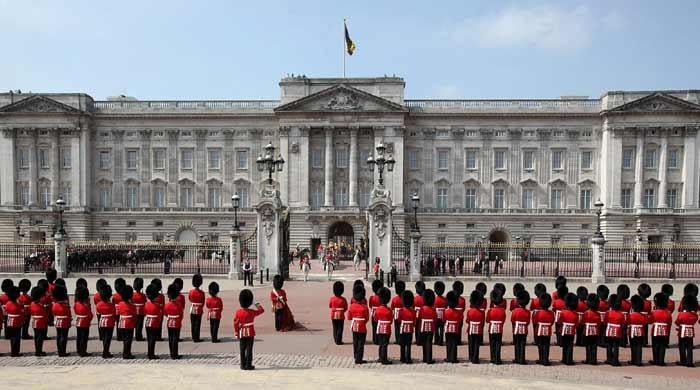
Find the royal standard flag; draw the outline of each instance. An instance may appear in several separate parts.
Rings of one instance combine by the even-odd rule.
[[[344,28],[345,36],[346,50],[349,55],[353,55],[354,51],[355,51],[356,47],[349,34],[346,23],[344,21],[344,25],[345,29]]]

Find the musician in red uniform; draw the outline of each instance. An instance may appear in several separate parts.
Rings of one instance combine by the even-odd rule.
[[[445,297],[443,296],[445,289],[445,284],[441,281],[435,281],[434,286],[435,300],[434,307],[436,311],[436,322],[434,342],[435,344],[440,346],[444,345],[444,313],[447,307],[447,303]]]
[[[380,305],[373,310],[373,319],[377,324],[377,338],[379,362],[384,365],[392,364],[388,357],[388,346],[391,335],[391,324],[394,317],[392,310],[387,306],[391,300],[391,293],[389,289],[385,287],[379,289],[378,294],[380,301]]]
[[[132,302],[133,294],[133,288],[125,284],[121,291],[121,295],[122,301],[118,304],[120,314],[118,326],[121,331],[123,344],[123,359],[134,359],[134,356],[131,352],[134,333],[134,330],[136,326],[136,309]]]
[[[348,308],[347,300],[342,295],[344,292],[344,284],[337,280],[333,285],[333,296],[330,297],[329,302],[330,316],[332,323],[334,344],[338,345],[342,345],[343,343],[342,339],[343,333],[345,313]]]
[[[474,290],[480,292],[483,298],[480,305],[479,309],[481,310],[485,318],[487,307],[488,309],[488,303],[486,298],[487,296],[487,288],[486,284],[482,282],[478,282],[475,286]],[[479,336],[479,345],[485,345],[484,340],[484,331]]]
[[[687,367],[695,367],[693,356],[694,325],[698,322],[698,315],[696,314],[698,307],[697,298],[691,295],[684,297],[682,310],[678,315],[675,323],[677,327],[678,335],[678,340],[680,360],[676,363],[679,365],[683,365]]]
[[[162,292],[163,288],[161,279],[155,278],[151,282],[151,284],[155,285],[158,291],[158,295],[156,299],[156,303],[160,305],[162,311],[165,305],[165,296]],[[157,332],[158,336],[156,341],[163,341],[162,333],[163,331],[163,323],[165,319],[165,316],[161,316],[161,322]]]
[[[233,321],[234,332],[240,343],[240,366],[242,370],[253,370],[256,368],[252,365],[253,355],[253,347],[255,335],[254,321],[257,316],[261,315],[264,311],[263,307],[258,303],[255,304],[255,309],[250,309],[254,299],[252,291],[244,288],[239,295],[239,301],[241,308],[236,311]]]
[[[391,300],[391,304],[390,308],[393,313],[394,333],[395,343],[399,345],[399,340],[401,332],[400,327],[400,321],[398,317],[400,312],[403,307],[403,301],[402,297],[405,290],[405,282],[399,280],[394,283],[395,295]]]
[[[445,335],[446,357],[445,362],[450,363],[458,363],[458,334],[463,318],[463,312],[457,309],[458,301],[457,294],[453,291],[449,291],[446,296],[447,308],[444,313]]]
[[[631,306],[631,311],[628,320],[629,338],[631,358],[629,364],[637,366],[642,366],[642,351],[645,339],[644,335],[646,331],[646,325],[648,324],[649,316],[644,314],[643,297],[636,295],[630,298]]]
[[[48,316],[41,299],[46,295],[42,287],[38,286],[31,289],[31,294],[32,302],[30,306],[31,325],[33,329],[34,334],[35,356],[38,357],[46,356],[46,352],[43,352],[43,343],[46,338],[48,323]]]
[[[115,306],[115,321],[117,326],[116,335],[116,341],[123,341],[122,329],[118,325],[120,321],[120,310],[119,303],[121,303],[123,299],[122,298],[121,291],[126,285],[126,281],[122,278],[116,278],[114,282],[114,292],[112,296],[112,302]]]
[[[200,333],[205,301],[205,293],[200,288],[203,282],[202,276],[199,273],[192,276],[192,282],[193,288],[188,291],[188,298],[191,304],[190,309],[191,331],[193,342],[197,343],[201,342]]]
[[[560,316],[563,311],[566,310],[566,304],[565,299],[568,294],[568,287],[565,285],[559,285],[556,291],[552,295],[552,311],[554,312],[555,320],[555,331],[556,345],[561,346],[561,325]]]
[[[558,320],[562,353],[562,363],[566,365],[574,365],[573,356],[574,338],[575,338],[578,319],[578,316],[576,312],[578,305],[578,298],[576,294],[568,293],[564,298],[566,305],[565,309],[560,311]],[[562,290],[561,288],[557,291],[561,294]]]
[[[530,299],[529,293],[524,288],[518,292],[517,299],[518,307],[513,310],[511,314],[511,322],[513,329],[513,339],[515,354],[514,363],[523,365],[526,364],[525,358],[527,334],[531,319],[530,313],[527,309]]]
[[[2,325],[0,325],[0,331],[4,325],[5,329],[5,339],[9,339],[9,335],[7,332],[7,318],[6,305],[9,300],[7,293],[7,289],[12,286],[14,286],[14,283],[12,279],[4,279],[1,284],[1,288],[2,294],[0,294],[0,306],[2,310]]]
[[[464,284],[458,280],[453,283],[452,287],[452,291],[454,291],[457,296],[457,304],[456,309],[460,311],[464,317],[466,313],[466,300],[463,296],[464,292]],[[459,324],[459,332],[457,333],[458,337],[458,345],[462,345],[462,332],[463,324],[461,321]]]
[[[97,310],[97,304],[101,301],[100,294],[101,289],[107,284],[106,279],[101,278],[96,281],[95,288],[95,292],[93,296],[93,303],[96,309],[95,314],[99,325],[101,314]],[[103,341],[102,333],[98,331],[98,336],[100,341]],[[98,329],[99,331],[99,326]]]
[[[490,301],[492,306],[486,314],[485,321],[488,322],[489,343],[490,355],[490,362],[493,364],[500,365],[502,364],[501,353],[503,330],[506,319],[506,311],[502,306],[503,298],[499,289],[494,288],[490,295]]]
[[[10,345],[11,357],[17,357],[21,356],[20,352],[21,336],[21,330],[23,322],[24,312],[23,306],[18,301],[20,293],[19,288],[13,285],[5,285],[5,290],[6,298],[5,309],[7,321],[5,331],[10,341]]]
[[[28,331],[30,323],[30,319],[29,310],[31,302],[31,298],[28,294],[31,288],[31,282],[27,279],[23,279],[18,283],[18,287],[20,291],[20,295],[18,299],[18,304],[22,305],[24,314],[23,318],[23,322],[21,335],[21,339],[28,340],[33,338]]]
[[[180,336],[180,332],[182,324],[183,309],[177,301],[179,293],[179,287],[174,283],[168,286],[167,293],[169,300],[165,305],[163,309],[163,314],[166,320],[166,325],[168,329],[168,338],[170,357],[175,360],[181,359],[182,355],[180,355],[178,351]]]
[[[652,340],[652,348],[653,358],[651,363],[658,366],[665,366],[665,355],[668,345],[672,322],[672,317],[666,308],[668,297],[662,293],[657,293],[654,297],[654,302],[657,308],[651,312],[650,317]]]
[[[688,283],[684,286],[683,293],[683,297],[680,302],[678,308],[679,312],[683,310],[683,305],[685,297],[686,296],[691,295],[695,297],[697,300],[698,292],[698,286],[694,283]]]
[[[136,341],[144,341],[143,330],[145,318],[145,314],[144,310],[147,299],[146,295],[142,292],[144,283],[143,279],[139,277],[136,277],[133,283],[133,289],[132,302],[135,308],[136,315],[136,319],[135,338]]]
[[[577,330],[575,346],[585,346],[584,340],[583,340],[585,336],[583,328],[584,324],[582,320],[584,314],[587,310],[588,289],[584,286],[579,286],[576,291],[576,294],[578,298],[578,302],[576,312],[578,320],[577,325]]]
[[[53,291],[55,287],[55,283],[57,278],[57,271],[52,268],[46,271],[45,276],[47,283],[46,294],[45,307],[47,311],[49,318],[48,326],[54,326],[54,316],[52,312],[52,305],[54,301],[53,296]]]
[[[80,357],[91,356],[87,351],[90,327],[93,316],[92,310],[90,304],[90,298],[88,288],[81,286],[77,286],[74,295],[74,302],[73,309],[75,313],[76,321],[76,351]]]
[[[150,284],[146,289],[146,294],[148,301],[144,306],[145,321],[144,322],[146,330],[147,350],[147,358],[151,360],[160,358],[155,353],[155,348],[161,322],[162,314],[162,307],[157,303],[157,299],[159,292],[156,285]]]
[[[609,288],[605,285],[600,284],[597,288],[596,293],[599,299],[599,305],[598,312],[601,319],[601,323],[599,331],[598,343],[598,347],[605,347],[605,316],[609,308],[608,302],[609,292]]]
[[[599,306],[599,299],[597,294],[589,294],[586,301],[587,303],[587,309],[582,316],[580,330],[581,328],[583,333],[582,340],[586,350],[586,359],[583,364],[597,365],[597,349],[598,333],[600,328],[601,320],[598,312]]]
[[[674,289],[673,285],[669,284],[663,284],[661,288],[661,292],[668,296],[668,301],[667,310],[672,313],[675,311],[675,302],[671,297],[674,293]],[[683,309],[679,307],[679,312],[683,311]]]
[[[421,335],[420,328],[418,322],[418,313],[423,305],[423,294],[426,288],[425,283],[419,280],[415,284],[414,307],[415,312],[416,310],[416,323],[414,327],[415,335],[415,339],[416,345],[422,345]]]
[[[519,307],[517,298],[520,292],[524,290],[524,287],[522,283],[515,283],[513,286],[512,290],[513,294],[514,297],[510,300],[509,307],[508,307],[511,312],[517,308]]]
[[[354,303],[358,303],[367,307],[368,306],[368,302],[366,298],[361,299],[363,300],[357,301],[354,296],[352,296],[350,302],[350,304]],[[364,281],[358,279],[354,281],[352,290],[354,293],[354,291],[357,286],[361,286],[364,290]]]
[[[56,340],[58,355],[60,357],[70,356],[66,351],[68,339],[68,334],[72,320],[71,310],[68,301],[68,295],[64,286],[56,284],[52,294],[54,302],[52,306],[52,311],[54,318],[54,323],[57,335]]]
[[[437,315],[434,307],[435,301],[435,294],[432,290],[428,289],[423,292],[423,304],[417,314],[417,321],[416,326],[419,327],[421,344],[423,349],[423,362],[427,364],[433,364],[433,340]]]
[[[541,283],[537,283],[534,287],[533,291],[534,295],[531,299],[529,309],[531,313],[531,318],[533,318],[532,324],[533,334],[533,342],[536,346],[537,344],[535,339],[537,330],[536,327],[536,323],[534,322],[534,318],[538,310],[540,310],[539,296],[546,292],[546,286]]]
[[[410,364],[412,363],[411,352],[411,348],[416,314],[414,308],[414,297],[412,291],[405,290],[402,294],[402,302],[403,306],[399,309],[398,317],[399,325],[400,362]]]
[[[627,322],[625,315],[621,310],[621,300],[616,293],[609,296],[608,303],[610,308],[606,314],[605,320],[606,326],[606,359],[605,364],[609,364],[613,366],[620,366],[619,357],[619,348],[621,343],[621,339],[623,335],[622,331]]]
[[[368,307],[360,303],[365,299],[365,292],[364,285],[355,285],[353,289],[353,303],[351,303],[347,313],[347,318],[351,323],[351,329],[353,336],[353,352],[355,364],[362,364],[367,362],[363,359],[364,353],[364,348],[366,340],[367,328],[367,323],[369,320],[369,311]]]
[[[620,346],[623,347],[628,347],[628,331],[627,327],[629,314],[631,307],[629,299],[631,294],[629,286],[625,284],[620,284],[617,289],[617,296],[620,301],[620,311],[624,317],[624,323],[621,328],[622,336],[621,335]]]
[[[281,275],[275,275],[273,278],[273,288],[270,294],[270,299],[272,303],[272,308],[275,315],[275,330],[285,332],[294,329],[295,323],[293,315],[289,307],[287,292],[283,289],[284,279]]]
[[[176,303],[182,308],[183,314],[186,306],[186,301],[185,297],[182,293],[182,292],[184,288],[184,282],[182,278],[177,277],[173,280],[173,284],[177,286],[178,290],[178,294],[176,299]]]
[[[470,306],[466,313],[465,320],[467,327],[468,357],[469,361],[473,364],[479,364],[479,350],[481,342],[480,341],[483,335],[483,331],[485,315],[481,309],[483,297],[479,291],[475,290],[470,293]]]
[[[554,318],[554,313],[549,309],[552,302],[551,296],[546,292],[539,296],[539,305],[540,309],[532,316],[532,320],[536,327],[535,332],[535,339],[538,349],[538,358],[537,363],[547,367],[551,364],[549,358],[551,335],[553,330]]]
[[[652,311],[652,303],[649,299],[652,294],[652,289],[647,283],[643,283],[638,286],[637,293],[642,299],[643,305],[643,309],[642,314],[646,315],[650,315]],[[648,325],[645,325],[644,344],[645,348],[649,346],[649,330]]]
[[[219,343],[218,332],[222,315],[223,305],[222,299],[218,297],[219,289],[219,285],[215,282],[211,282],[208,287],[208,292],[210,296],[206,299],[205,303],[208,313],[207,315],[210,323],[210,331],[212,343]]]
[[[113,331],[116,319],[116,310],[114,305],[111,300],[112,294],[112,289],[108,284],[104,284],[99,292],[100,296],[100,300],[96,306],[96,311],[99,315],[98,328],[103,345],[102,358],[110,358],[114,356],[110,352],[110,346],[113,335]]]
[[[369,299],[368,305],[371,322],[372,330],[372,340],[373,344],[377,345],[377,322],[374,318],[373,311],[381,305],[378,293],[383,286],[383,282],[379,279],[375,279],[372,283],[371,288],[372,286],[373,295]]]

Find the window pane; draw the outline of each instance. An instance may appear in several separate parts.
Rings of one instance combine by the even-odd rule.
[[[162,208],[165,207],[165,190],[163,187],[159,186],[155,188],[154,193],[154,207],[158,208]]]
[[[409,169],[414,170],[419,169],[418,160],[418,151],[416,150],[409,150],[408,157],[408,161]],[[359,162],[362,164],[366,162],[366,158]]]
[[[562,169],[562,162],[563,152],[561,151],[553,151],[552,154],[552,169]]]
[[[494,192],[494,208],[499,209],[503,209],[505,205],[504,203],[504,199],[505,191],[502,189],[496,189]]]
[[[49,168],[49,151],[46,149],[40,149],[39,152],[39,163],[41,168]]]
[[[246,150],[238,150],[237,153],[237,169],[248,169],[248,151]]]
[[[476,169],[477,167],[477,152],[473,150],[468,150],[466,153],[466,168],[469,169]]]
[[[220,196],[220,187],[213,185],[209,187],[208,194],[208,207],[216,208],[221,207]]]
[[[647,150],[645,153],[645,168],[655,168],[656,164],[656,150]]]
[[[622,192],[622,208],[632,208],[631,198],[632,199],[631,193],[631,189],[623,189]]]
[[[524,151],[523,156],[523,169],[528,170],[534,169],[534,152],[532,151]]]
[[[109,169],[111,164],[110,153],[109,151],[100,151],[99,157],[99,161],[100,169]]]
[[[439,188],[438,190],[437,203],[437,207],[443,209],[448,207],[448,189],[446,188]]]
[[[591,203],[591,190],[587,189],[585,190],[581,190],[580,195],[580,208],[583,209],[590,209]]]
[[[631,149],[627,149],[623,150],[623,168],[627,169],[631,169],[632,167],[633,150]]]
[[[583,151],[581,157],[581,168],[584,169],[591,169],[592,165],[592,152],[590,151]]]
[[[465,208],[470,209],[475,209],[476,207],[476,189],[472,188],[470,188],[465,190]]]
[[[191,150],[182,150],[181,153],[181,169],[192,169],[193,165],[193,151]]]
[[[321,150],[316,149],[312,151],[312,167],[315,168],[321,168],[323,167],[322,162],[322,154]]]
[[[555,209],[559,209],[561,208],[562,200],[562,190],[551,190],[550,208]]]
[[[668,151],[668,168],[677,168],[678,166],[678,150],[673,149]]]
[[[500,150],[496,150],[495,152],[494,150],[494,168],[497,169],[505,169],[505,151]]]
[[[438,154],[438,169],[441,170],[447,170],[449,165],[449,155],[448,151],[439,151]]]
[[[531,189],[524,189],[522,193],[522,207],[526,209],[532,209],[534,205],[534,191]]]
[[[71,150],[69,149],[63,149],[62,152],[62,164],[63,168],[70,168],[71,166]]]
[[[220,158],[221,160],[220,150],[209,150],[208,153],[208,168],[211,169],[220,169]]]

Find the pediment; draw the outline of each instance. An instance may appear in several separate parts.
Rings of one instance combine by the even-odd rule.
[[[466,180],[462,183],[466,186],[472,187],[476,187],[480,186],[481,183],[477,180],[473,178],[470,178]]]
[[[328,112],[332,113],[355,112],[393,112],[402,113],[408,111],[405,107],[380,97],[343,84],[340,84],[329,88],[294,101],[278,107],[274,111],[279,113],[292,112]]]
[[[0,112],[5,113],[79,113],[80,110],[44,96],[40,95],[34,95],[6,106],[0,107]]]
[[[498,178],[497,180],[492,181],[492,185],[497,186],[508,186],[509,184],[510,183],[506,180],[502,178]]]
[[[609,113],[664,113],[691,112],[700,113],[700,105],[695,104],[679,98],[663,93],[655,93],[627,103],[607,111]]]
[[[536,186],[539,184],[535,180],[531,178],[528,178],[523,180],[519,183],[523,186]]]

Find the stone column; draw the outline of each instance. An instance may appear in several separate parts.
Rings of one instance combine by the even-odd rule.
[[[603,283],[605,283],[605,263],[604,248],[605,240],[601,233],[598,237],[596,234],[591,241],[592,255],[591,262],[592,260],[592,267],[591,282],[596,285]]]
[[[142,141],[140,151],[139,172],[140,170],[140,186],[139,205],[142,207],[151,207],[151,188],[150,190],[152,175],[151,177],[152,170],[151,165],[151,139],[152,129],[147,129],[139,131],[139,136]]]
[[[67,270],[66,243],[67,237],[61,233],[57,232],[54,237],[55,262],[54,267],[56,269],[58,278],[62,278],[67,276]]]
[[[411,259],[411,268],[409,272],[410,281],[416,281],[421,279],[420,268],[420,263],[422,256],[420,243],[421,235],[419,231],[413,231],[410,233],[411,241],[410,253]]]
[[[30,130],[30,143],[28,151],[29,155],[29,169],[30,173],[29,186],[29,208],[38,206],[38,200],[37,196],[38,192],[38,164],[36,143],[37,139],[37,130]]]
[[[643,207],[642,199],[643,183],[643,172],[644,142],[642,134],[638,134],[637,137],[636,149],[635,162],[635,176],[634,199],[634,208],[639,209]]]
[[[55,129],[53,136],[53,141],[51,155],[52,188],[52,194],[53,200],[58,199],[61,194],[61,182],[60,171],[61,171],[59,155],[60,155],[60,129]]]
[[[0,204],[3,206],[11,206],[15,204],[15,179],[16,175],[15,162],[15,129],[2,129],[2,134],[0,137]]]
[[[334,166],[333,161],[334,157],[333,138],[333,128],[325,128],[325,140],[326,144],[325,153],[325,186],[324,207],[333,207],[334,202],[333,195],[333,188]]]
[[[194,207],[206,207],[206,176],[208,168],[207,153],[205,146],[206,139],[208,131],[203,129],[197,129],[195,133],[196,140],[195,144],[194,161],[194,178],[195,182],[194,197]]]
[[[81,183],[84,179],[81,169],[81,129],[76,129],[73,133],[70,140],[71,144],[71,166],[70,170],[71,186],[71,201],[74,207],[79,207],[83,204],[84,200]],[[112,199],[115,199],[113,195]]]
[[[240,240],[242,233],[238,230],[230,230],[229,255],[230,268],[228,275],[229,280],[235,279],[239,279],[240,273],[241,258],[240,255]]]
[[[167,198],[166,207],[178,207],[178,189],[179,171],[178,156],[179,152],[178,145],[179,130],[173,129],[168,131],[167,165]],[[115,173],[117,167],[115,165]]]
[[[659,171],[658,177],[659,181],[658,208],[664,208],[668,207],[667,196],[667,155],[668,141],[667,136],[664,129],[664,134],[662,135],[660,148],[659,161],[658,167]]]
[[[367,212],[369,220],[369,260],[372,265],[375,258],[380,258],[380,267],[385,273],[389,273],[391,268],[391,257],[392,225],[393,221],[392,216],[393,208],[391,199],[387,190],[382,187],[374,187],[372,194],[372,199]]]
[[[357,193],[358,187],[358,143],[357,138],[358,128],[350,128],[350,141],[349,164],[349,207],[357,207],[358,205],[357,199],[358,199]]]
[[[279,193],[275,188],[274,183],[271,185],[264,183],[259,195],[260,197],[259,203],[255,207],[257,214],[257,251],[259,270],[264,270],[269,269],[272,275],[280,274],[279,263],[279,258],[281,241],[279,225],[282,209],[282,205]]]
[[[697,207],[697,193],[696,168],[697,162],[696,149],[698,128],[688,128],[685,138],[682,176],[683,182],[683,208],[692,208]]]

